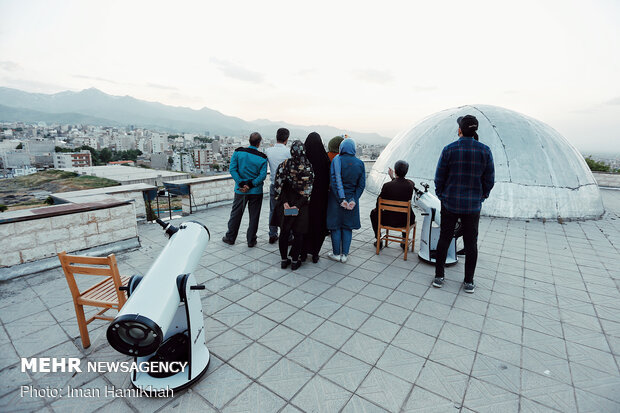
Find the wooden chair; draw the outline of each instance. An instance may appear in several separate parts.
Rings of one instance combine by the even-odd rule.
[[[416,222],[412,225],[410,224],[411,214],[411,201],[399,201],[385,200],[379,197],[377,211],[378,217],[376,254],[379,254],[382,241],[385,240],[387,246],[389,241],[397,242],[400,244],[405,244],[404,255],[404,260],[407,260],[407,256],[409,244],[411,244],[411,251],[414,251],[416,230]],[[400,227],[395,227],[383,225],[381,221],[382,211],[389,211],[401,213],[407,216],[406,226]],[[398,235],[390,235],[389,230],[398,231]],[[413,235],[410,239],[409,234],[411,229],[413,229]],[[381,235],[382,229],[386,230],[385,235]],[[402,233],[406,233],[403,238]]]
[[[113,317],[103,315],[107,310],[112,309],[120,310],[127,300],[126,293],[118,288],[127,284],[129,277],[120,277],[115,255],[111,254],[106,257],[92,257],[67,255],[65,250],[58,255],[72,295],[82,343],[84,348],[89,348],[90,342],[87,325],[96,319],[113,321]],[[105,279],[80,292],[74,274],[105,276]],[[91,306],[104,308],[92,317],[86,320],[83,306]]]

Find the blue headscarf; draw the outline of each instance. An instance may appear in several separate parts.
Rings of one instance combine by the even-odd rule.
[[[339,149],[339,154],[333,159],[332,163],[334,167],[334,173],[336,182],[337,192],[340,199],[345,199],[345,194],[344,192],[341,174],[341,162],[340,155],[346,154],[350,155],[355,156],[356,152],[356,146],[355,141],[351,138],[347,138],[341,142]]]

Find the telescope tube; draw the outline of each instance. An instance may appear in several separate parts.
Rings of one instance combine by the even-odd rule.
[[[191,273],[195,270],[208,243],[210,236],[208,229],[203,225],[193,220],[180,225],[179,230],[172,235],[169,241],[131,295],[107,330],[107,339],[112,346],[121,353],[133,356],[143,356],[153,353],[159,348],[180,304],[180,297],[176,281],[178,275]]]

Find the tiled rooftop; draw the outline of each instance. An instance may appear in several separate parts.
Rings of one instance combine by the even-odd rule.
[[[331,241],[326,240],[321,259],[316,265],[308,261],[298,271],[280,270],[277,246],[267,243],[268,199],[264,200],[257,248],[246,247],[247,212],[236,246],[221,243],[231,206],[224,206],[200,212],[189,217],[208,225],[212,237],[195,275],[206,287],[202,298],[211,362],[206,376],[188,390],[177,393],[174,398],[21,398],[19,385],[103,388],[106,384],[130,388],[128,373],[21,373],[19,357],[78,357],[90,361],[122,361],[130,359],[112,349],[105,337],[107,322],[96,321],[90,325],[92,346],[84,351],[81,346],[73,307],[64,274],[57,269],[0,284],[0,411],[166,411],[285,412],[306,411],[329,412],[426,411],[455,412],[511,411],[620,412],[620,191],[602,190],[607,214],[598,221],[567,222],[481,218],[476,293],[468,296],[460,288],[463,275],[463,260],[446,270],[446,285],[441,290],[430,287],[435,268],[410,255],[406,262],[397,244],[375,254],[368,214],[375,200],[367,194],[362,199],[363,230],[355,231],[350,257],[345,265],[325,258]],[[142,248],[117,255],[122,274],[144,273],[167,241],[158,225],[139,225]]]

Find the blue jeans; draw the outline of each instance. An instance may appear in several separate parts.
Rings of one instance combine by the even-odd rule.
[[[274,237],[278,235],[278,227],[276,226],[272,226],[271,223],[272,218],[274,209],[276,204],[274,185],[275,184],[271,184],[270,187],[270,202],[269,223],[269,237]]]
[[[336,255],[345,254],[343,255],[348,255],[352,239],[352,229],[346,229],[342,228],[335,230],[331,230],[331,236],[333,253]]]

